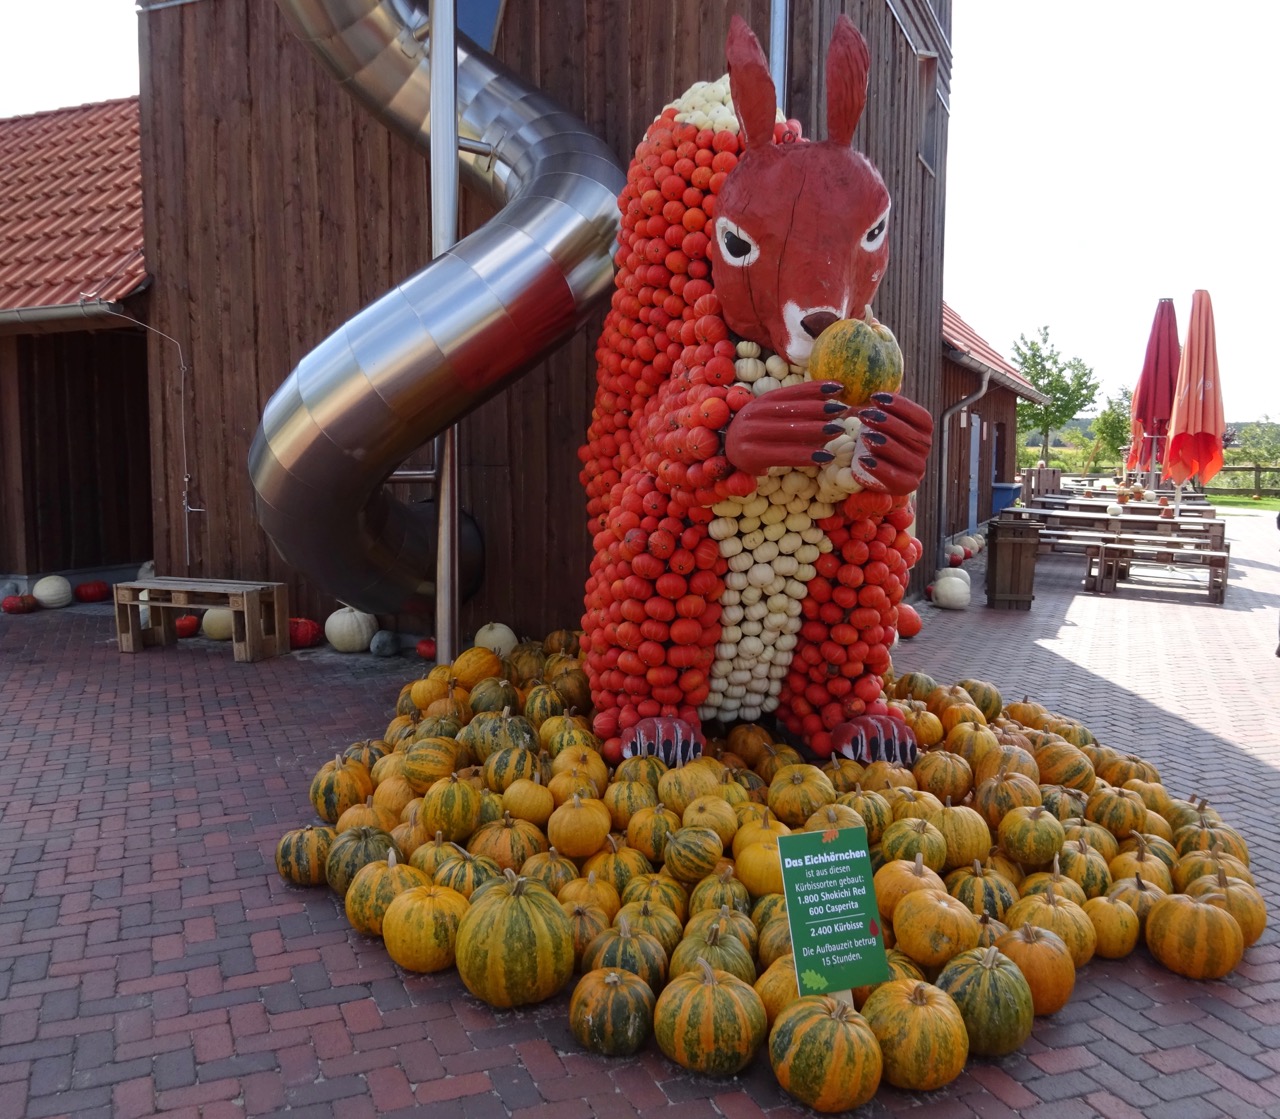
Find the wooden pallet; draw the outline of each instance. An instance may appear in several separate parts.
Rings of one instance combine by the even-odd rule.
[[[195,609],[226,607],[232,611],[234,660],[242,662],[252,662],[289,652],[288,591],[286,584],[180,578],[157,577],[116,584],[114,590],[118,644],[121,652],[135,653],[154,645],[166,646],[177,643],[176,618]],[[149,611],[149,625],[143,628],[141,614],[144,607]]]

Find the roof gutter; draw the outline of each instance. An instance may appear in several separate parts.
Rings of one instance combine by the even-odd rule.
[[[1048,399],[1043,393],[1026,383],[1012,377],[995,367],[985,364],[968,353],[947,345],[944,356],[950,361],[980,375],[989,376],[997,386],[1006,388],[1022,398],[1038,404],[1047,403]]]
[[[945,544],[948,536],[947,529],[949,506],[948,468],[950,439],[950,420],[959,411],[987,394],[992,377],[997,371],[960,351],[948,347],[945,357],[980,374],[982,378],[980,387],[974,392],[958,401],[943,412],[940,421],[941,434],[940,445],[938,517],[938,538],[936,556],[936,566],[940,568],[946,566]]]
[[[7,309],[0,309],[0,328],[15,325],[40,325],[64,322],[80,319],[97,319],[107,316],[123,314],[122,303],[94,299],[73,304],[35,306]]]

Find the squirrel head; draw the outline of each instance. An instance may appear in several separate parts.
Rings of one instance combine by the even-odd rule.
[[[760,43],[740,16],[733,17],[726,48],[732,96],[740,125],[738,162],[719,192],[710,245],[713,281],[725,321],[737,334],[779,353],[791,363],[805,367],[814,339],[834,320],[863,316],[885,272],[889,255],[887,229],[891,199],[878,171],[850,144],[867,99],[869,59],[868,45],[846,15],[839,16],[827,56],[827,139],[809,143],[775,143],[776,92]]]

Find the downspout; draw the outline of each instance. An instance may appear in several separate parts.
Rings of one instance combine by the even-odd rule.
[[[991,368],[977,361],[962,351],[948,348],[943,355],[949,360],[972,371],[980,373],[982,378],[979,388],[946,409],[939,420],[941,428],[939,482],[937,567],[946,567],[945,543],[948,537],[947,522],[949,512],[947,466],[949,460],[950,420],[956,413],[982,397],[987,393],[992,372]]]

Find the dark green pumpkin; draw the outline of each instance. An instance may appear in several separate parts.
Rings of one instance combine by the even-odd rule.
[[[1034,1014],[1031,990],[1019,967],[994,945],[960,953],[945,965],[934,984],[950,995],[960,1009],[968,1033],[970,1053],[982,1056],[1001,1056],[1019,1049],[1032,1032]]]
[[[653,1016],[656,1000],[654,992],[638,975],[617,968],[603,968],[583,974],[569,1002],[569,1024],[576,1040],[588,1050],[610,1056],[626,1056],[636,1053],[645,1043],[653,1030]]]
[[[275,854],[276,868],[283,879],[297,885],[318,885],[326,882],[325,873],[326,861],[335,836],[334,827],[306,825],[302,828],[286,832],[279,841]]]
[[[372,862],[385,861],[388,852],[394,850],[399,861],[404,862],[403,853],[389,832],[372,827],[355,827],[344,832],[333,840],[325,864],[325,878],[331,888],[344,897],[353,879],[360,869]]]
[[[665,986],[668,962],[666,950],[656,937],[646,932],[632,929],[628,920],[622,916],[615,925],[601,932],[587,947],[583,955],[581,966],[584,972],[611,968],[624,970],[639,976],[654,991],[659,991]]]

